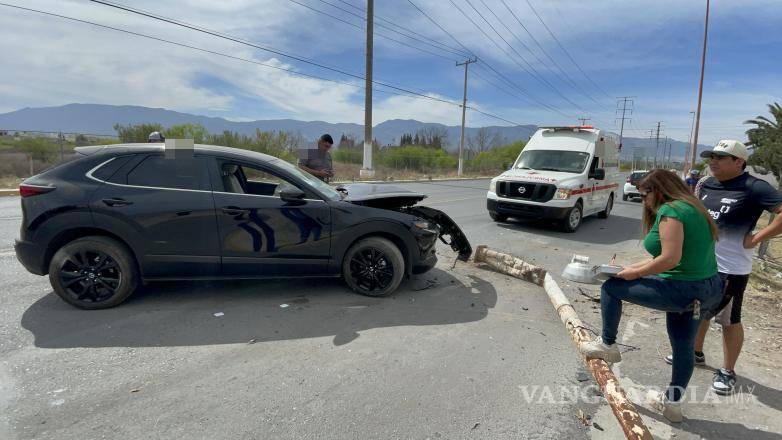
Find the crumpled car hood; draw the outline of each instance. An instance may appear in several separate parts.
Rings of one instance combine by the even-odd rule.
[[[380,185],[363,183],[356,183],[352,184],[345,184],[338,187],[347,190],[347,195],[343,200],[348,202],[376,207],[392,209],[395,208],[414,205],[428,196],[424,194],[413,192],[397,186],[384,184]]]
[[[458,254],[457,259],[467,262],[472,253],[471,245],[463,232],[453,220],[442,211],[425,206],[415,205],[428,196],[424,194],[413,192],[397,186],[384,184],[380,185],[360,183],[340,185],[337,189],[345,189],[348,194],[342,201],[383,209],[395,210],[414,215],[427,220],[437,225],[439,232],[439,239]]]

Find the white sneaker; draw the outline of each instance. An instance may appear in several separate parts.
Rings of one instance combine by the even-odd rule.
[[[602,338],[599,337],[594,340],[586,343],[582,343],[580,347],[580,352],[588,358],[598,358],[610,363],[614,363],[621,362],[621,354],[616,343],[610,345],[603,343]]]
[[[682,407],[681,402],[670,402],[664,392],[654,391],[652,390],[647,393],[646,398],[648,404],[654,409],[662,413],[666,419],[673,423],[681,423],[683,419]]]

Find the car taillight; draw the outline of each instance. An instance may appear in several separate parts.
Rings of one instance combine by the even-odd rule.
[[[54,190],[56,188],[52,186],[42,186],[27,184],[21,184],[19,188],[20,196],[24,198],[25,197],[29,197],[47,193]]]

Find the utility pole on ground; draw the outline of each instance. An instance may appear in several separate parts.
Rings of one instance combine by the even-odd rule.
[[[367,0],[366,40],[365,77],[365,116],[364,139],[363,166],[360,172],[360,177],[371,177],[375,174],[372,164],[373,145],[372,124],[372,83],[373,61],[373,6],[374,0]]]
[[[619,107],[620,101],[622,104],[621,110],[622,114],[620,118],[615,118],[620,120],[619,147],[620,151],[622,150],[623,142],[623,131],[625,120],[631,120],[631,118],[625,116],[628,111],[632,115],[633,110],[632,108],[633,104],[633,100],[634,96],[626,96],[622,97],[617,97],[617,107]],[[618,113],[620,109],[617,108],[616,112]],[[630,107],[627,106],[629,102]]]
[[[701,110],[703,86],[705,67],[705,63],[707,47],[708,31],[709,20],[710,0],[706,0],[706,9],[704,33],[703,46],[701,62],[701,68],[699,84],[697,108],[695,118],[695,124],[692,138],[691,157],[691,163],[694,168],[696,161],[699,129]]]
[[[580,121],[580,126],[586,126],[586,122],[590,120],[591,120],[591,118],[581,117],[580,118],[576,118]]]
[[[456,62],[456,67],[464,65],[464,82],[463,97],[462,112],[461,131],[458,158],[457,176],[462,176],[463,170],[463,155],[465,136],[466,102],[467,104],[467,90],[468,68],[469,64],[477,62],[477,57],[467,60],[461,63]]]

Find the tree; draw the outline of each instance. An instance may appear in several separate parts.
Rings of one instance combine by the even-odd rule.
[[[33,161],[44,162],[49,162],[55,159],[57,156],[59,149],[58,145],[49,139],[40,137],[28,137],[21,140],[20,144],[20,148],[31,157]]]
[[[768,104],[769,111],[772,117],[759,116],[756,118],[744,122],[747,124],[753,124],[756,126],[746,132],[749,140],[748,143],[753,152],[748,161],[750,165],[761,167],[774,175],[778,183],[782,184],[782,108],[779,103]]]
[[[117,133],[119,138],[122,143],[147,143],[149,134],[155,131],[163,132],[163,125],[156,123],[146,123],[144,124],[130,125],[124,126],[120,124],[115,124],[114,128]]]
[[[205,127],[199,124],[193,124],[188,123],[184,124],[174,125],[164,131],[165,138],[180,139],[193,139],[194,143],[202,144],[208,139],[209,133]]]

